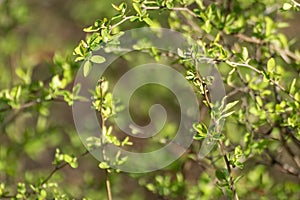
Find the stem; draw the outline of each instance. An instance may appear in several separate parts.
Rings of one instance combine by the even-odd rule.
[[[226,63],[232,66],[239,66],[248,68],[254,71],[259,74],[262,74],[263,76],[263,72],[252,66],[248,64],[236,63],[237,62],[226,61]]]
[[[198,17],[193,11],[186,7],[173,7],[175,8],[171,8],[169,9],[167,8],[167,10],[174,11],[184,11],[197,18]],[[148,10],[158,10],[164,8],[165,8],[167,7],[153,6],[142,6],[143,9]]]
[[[234,182],[231,169],[230,163],[228,158],[224,151],[224,146],[222,142],[220,141],[219,140],[219,144],[221,152],[223,156],[224,161],[228,172],[229,174],[229,178],[230,190],[232,191],[233,195],[233,199],[235,200],[239,200],[239,199]]]
[[[291,0],[294,4],[296,6],[300,7],[300,3],[296,2],[295,0]]]
[[[99,110],[101,118],[101,129],[102,129],[100,137],[101,137],[100,142],[101,142],[102,154],[103,159],[105,162],[109,160],[107,159],[104,147],[105,143],[105,137],[106,137],[103,131],[103,130],[105,126],[106,119],[104,115],[103,114],[103,106],[104,96],[102,88],[102,84],[104,80],[100,80],[99,83],[99,88],[101,103],[100,110]],[[105,182],[107,193],[107,198],[108,200],[112,200],[111,186],[110,184],[109,177],[109,173],[107,169],[105,169],[105,174],[106,178]],[[124,22],[126,18],[123,19],[123,20],[118,23],[120,24]]]
[[[104,80],[100,80],[99,85],[100,98],[101,104],[99,112],[100,113],[101,121],[101,129],[100,140],[102,152],[102,156],[104,161],[106,162],[107,160],[104,147],[105,143],[105,139],[106,137],[103,130],[104,130],[105,124],[106,119],[105,118],[103,114],[103,107],[104,95],[102,89],[102,84]]]
[[[65,162],[60,165],[55,167],[46,178],[42,181],[41,185],[42,185],[48,182],[56,172],[65,167],[69,164]],[[83,157],[89,153],[88,149],[87,151],[86,151],[76,158],[78,159],[82,157]]]
[[[296,61],[300,61],[300,58],[296,54],[292,52],[288,49],[282,49],[273,44],[269,44],[271,49],[277,52],[283,57],[286,59],[284,59],[288,64],[289,62],[289,61],[288,57]],[[266,42],[262,40],[258,39],[254,37],[250,37],[246,35],[239,33],[240,34],[235,34],[234,37],[238,37],[237,38],[249,43],[260,44],[266,44]],[[296,2],[295,5],[297,5]],[[299,6],[300,8],[300,3]],[[295,2],[294,0],[293,2]]]
[[[69,164],[65,162],[60,165],[55,167],[49,174],[41,183],[40,185],[43,186],[41,185],[45,184],[51,179],[54,174],[68,165]],[[0,195],[0,199],[15,199],[17,195],[17,194],[13,195]],[[78,156],[77,155],[77,159],[79,159],[83,157],[89,153],[89,151],[85,151],[85,152]],[[26,193],[26,197],[28,197],[35,193],[35,191],[31,190]]]
[[[261,75],[264,75],[263,71],[261,71],[252,66],[248,64],[244,64],[240,63],[232,62],[228,60],[224,62],[232,66],[237,67],[235,66],[245,67],[250,69]],[[292,99],[296,102],[300,103],[300,101],[299,101],[292,95],[281,85],[279,83],[272,79],[270,79],[270,82],[273,84],[283,92],[286,94]]]
[[[224,146],[221,140],[219,140],[219,147],[221,151],[221,153],[225,162],[226,167],[229,175],[229,187],[233,194],[234,200],[239,200],[239,199],[234,182],[231,171],[231,168],[229,160],[224,150]],[[196,75],[198,79],[204,87],[204,95],[206,102],[207,100],[207,105],[210,110],[212,109],[211,105],[211,101],[210,101],[208,92],[207,87],[203,81],[199,72],[197,68],[197,62],[194,60]],[[218,120],[214,119],[213,118],[213,122],[215,126],[215,131],[216,133],[220,133]]]
[[[115,24],[110,27],[109,33],[111,33],[113,29],[120,25],[126,21],[134,17],[135,16],[127,16],[129,17],[124,17],[122,20]]]
[[[106,184],[107,196],[108,200],[112,200],[111,185],[110,187],[109,174],[107,170],[105,171],[106,175]]]

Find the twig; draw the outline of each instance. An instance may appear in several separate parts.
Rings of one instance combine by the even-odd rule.
[[[295,6],[296,6],[300,7],[300,3],[296,2],[295,0],[291,0]]]
[[[295,164],[296,164],[299,169],[300,169],[300,161],[299,159],[292,150],[287,143],[287,141],[284,137],[284,135],[286,132],[286,128],[281,128],[280,134],[280,138],[282,142],[282,144],[284,148],[292,159]]]
[[[239,197],[238,197],[234,182],[234,180],[232,176],[231,168],[230,163],[227,156],[224,152],[223,147],[224,146],[220,140],[219,143],[222,155],[223,155],[223,158],[225,162],[227,170],[229,175],[230,189],[233,193],[234,200],[239,200]]]
[[[191,10],[187,7],[179,7],[169,8],[157,6],[144,6],[143,4],[142,8],[146,10],[158,10],[164,8],[165,8],[170,11],[183,11],[188,13],[194,17],[198,18],[196,17],[199,17]]]
[[[273,155],[268,151],[270,150],[266,150],[267,154],[271,159],[272,164],[275,164],[279,166],[282,172],[284,172],[297,177],[300,179],[300,172],[293,167],[289,165],[286,163],[284,163],[284,164],[277,160],[274,155]]]
[[[234,180],[232,176],[230,163],[226,154],[224,151],[224,146],[220,140],[219,141],[219,145],[221,152],[222,155],[225,162],[226,167],[229,175],[229,187],[233,194],[234,200],[239,200],[238,194],[237,193],[236,188],[234,184]],[[208,92],[206,84],[203,81],[199,72],[197,68],[197,63],[194,58],[195,69],[196,73],[196,76],[200,82],[203,86],[205,100],[207,101],[207,105],[210,110],[212,109],[211,105],[211,101],[210,101]],[[219,124],[216,119],[213,119],[213,122],[215,127],[215,131],[216,133],[220,133],[219,126]]]
[[[224,62],[232,66],[239,66],[248,68],[254,71],[259,74],[262,74],[263,76],[263,72],[252,66],[248,64],[238,63],[230,61],[229,62],[228,60]]]
[[[59,166],[55,166],[55,167],[49,174],[40,184],[41,186],[45,184],[52,178],[54,174],[68,165],[70,165],[66,162],[63,163],[62,162]],[[0,195],[0,199],[9,199],[16,198],[17,195]],[[88,150],[81,154],[82,155],[77,156],[77,160],[78,159],[88,154],[89,152]],[[36,193],[32,190],[26,193],[26,197],[28,197],[33,194]]]
[[[110,27],[109,32],[110,33],[111,33],[113,29],[125,22],[130,19],[134,17],[135,16],[128,16],[127,18],[127,16],[122,19],[122,20],[115,24]]]
[[[229,62],[228,60],[224,62],[230,65],[235,67],[238,66],[245,67],[250,69],[261,75],[264,75],[263,71],[261,71],[250,65],[245,63],[246,64],[240,63],[238,63],[230,61]],[[280,89],[280,90],[286,94],[292,99],[297,102],[300,103],[300,101],[299,101],[292,95],[281,85],[279,83],[272,79],[270,79],[270,82]]]
[[[65,162],[60,165],[55,167],[50,173],[41,183],[41,185],[42,185],[48,182],[56,172],[68,165],[68,164],[69,163]],[[76,158],[78,159],[88,154],[90,152],[87,150],[79,156]]]
[[[106,187],[108,200],[112,200],[111,185],[110,187],[109,174],[107,170],[105,171],[106,175]]]
[[[104,80],[100,79],[102,80],[99,80],[100,99],[101,103],[99,113],[100,111],[101,123],[101,129],[102,129],[100,137],[101,137],[100,143],[101,141],[101,146],[103,146],[105,141],[105,135],[103,129],[104,131],[105,123],[106,119],[103,114],[103,106],[104,96],[102,88],[102,84]],[[111,186],[110,184],[109,177],[109,173],[107,169],[105,169],[106,181],[105,181],[107,193],[107,196],[108,200],[112,200]],[[107,161],[105,150],[104,146],[102,149],[102,156],[104,161]]]
[[[286,59],[283,60],[288,61],[287,58],[288,57],[289,57],[296,61],[300,61],[300,57],[296,55],[296,54],[292,52],[288,49],[281,49],[275,45],[274,44],[270,44],[270,48],[275,51],[279,53],[279,54]],[[266,44],[266,42],[257,38],[253,37],[250,37],[240,33],[239,34],[235,34],[234,36],[246,42],[257,44],[264,45],[262,44]]]

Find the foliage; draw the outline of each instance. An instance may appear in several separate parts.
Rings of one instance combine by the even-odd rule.
[[[296,1],[283,1],[277,0],[259,1],[227,0],[214,2],[198,0],[135,0],[111,5],[115,16],[96,20],[92,25],[83,29],[87,37],[79,42],[72,55],[56,53],[48,67],[49,71],[46,80],[43,76],[36,78],[33,73],[36,67],[26,60],[14,69],[3,67],[18,50],[18,45],[22,39],[15,33],[17,27],[25,23],[28,14],[26,4],[18,1],[0,1],[0,34],[4,40],[0,42],[1,55],[0,60],[2,67],[0,93],[1,144],[0,149],[0,199],[98,199],[106,193],[108,199],[146,199],[148,195],[153,199],[298,199],[300,194],[299,180],[300,176],[300,85],[299,81],[300,65],[300,52],[295,49],[294,40],[289,40],[281,29],[290,25],[285,21],[298,11],[300,6]],[[93,54],[104,46],[115,45],[122,30],[143,26],[168,28],[181,32],[187,37],[194,38],[201,50],[192,47],[185,49],[178,49],[177,55],[170,55],[160,50],[148,48],[140,44],[136,51],[148,53],[140,58],[130,55],[122,55],[122,65],[126,71],[132,63],[136,65],[140,59],[153,59],[158,62],[168,59],[174,68],[179,66],[181,71],[194,88],[201,103],[200,111],[209,113],[191,127],[195,131],[193,143],[184,156],[171,165],[159,171],[146,174],[124,174],[113,168],[126,162],[126,158],[117,153],[114,159],[106,157],[103,149],[103,162],[90,161],[99,168],[88,173],[89,166],[82,162],[81,179],[77,183],[75,179],[63,180],[80,170],[81,165],[80,161],[87,158],[89,151],[82,146],[73,128],[64,123],[59,124],[55,118],[56,111],[52,108],[58,103],[66,103],[69,107],[76,101],[85,101],[80,95],[81,85],[76,85],[70,89],[81,61],[84,62],[83,73],[86,78],[95,64],[108,62],[103,56]],[[111,144],[125,148],[134,148],[136,142],[130,137],[120,138],[120,131],[110,120],[122,109],[110,91],[109,81],[101,78],[93,93],[93,109],[99,113],[102,130],[99,137],[86,138],[90,142],[89,149],[102,148]],[[194,64],[205,60],[216,65],[221,74],[227,95],[220,103],[214,103],[210,100],[208,89],[210,78],[201,75]],[[152,138],[156,145],[164,144],[173,135],[177,120],[166,124],[162,132],[163,139]],[[199,157],[198,151],[205,138],[216,141],[217,145],[206,157]],[[43,155],[53,156],[53,169],[49,172],[50,161],[43,160]],[[133,189],[125,185],[128,180],[137,186]],[[149,91],[155,94],[164,95],[160,90]],[[224,128],[220,127],[220,121],[226,119]],[[101,179],[94,178],[96,173],[101,173]],[[148,109],[145,103],[138,111]],[[210,119],[214,126],[207,126]],[[67,171],[68,166],[76,170]],[[107,75],[114,81],[115,76]],[[85,188],[80,190],[82,184]]]

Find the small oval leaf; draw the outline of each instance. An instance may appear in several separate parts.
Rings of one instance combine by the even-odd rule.
[[[97,55],[95,55],[91,57],[90,60],[91,62],[95,63],[100,64],[106,61],[105,57]]]
[[[269,73],[270,73],[274,72],[275,66],[276,65],[275,60],[274,58],[270,58],[268,61],[267,65],[267,69]]]
[[[89,60],[87,61],[86,61],[83,67],[83,71],[84,77],[87,77],[91,70],[92,64]]]

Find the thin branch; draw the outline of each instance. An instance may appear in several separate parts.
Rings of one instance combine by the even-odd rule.
[[[117,27],[128,20],[129,20],[135,16],[127,16],[129,17],[125,16],[122,20],[115,24],[110,27],[109,32],[110,33],[111,33],[113,29]]]
[[[67,166],[69,164],[66,162],[62,163],[61,165],[57,166],[55,166],[55,167],[50,173],[41,183],[41,185],[42,185],[48,182],[56,172],[63,168]],[[83,157],[89,153],[89,151],[87,150],[79,156],[76,158],[78,159],[82,157]]]
[[[291,0],[295,6],[296,6],[300,7],[300,3],[296,2],[295,0]]]
[[[224,150],[224,146],[221,140],[219,140],[219,147],[221,151],[222,156],[225,162],[226,167],[229,175],[229,187],[233,194],[234,200],[239,200],[239,199],[234,182],[234,180],[232,176],[230,163],[228,158]],[[212,109],[211,105],[211,101],[210,101],[208,92],[206,84],[203,81],[197,67],[197,63],[196,59],[194,59],[194,63],[195,67],[196,75],[197,78],[203,86],[205,100],[207,101],[207,105],[210,110]],[[215,131],[216,133],[220,133],[219,126],[219,124],[216,119],[213,119],[213,122],[215,127]]]
[[[70,165],[67,162],[63,162],[65,163],[61,163],[59,166],[55,166],[55,167],[49,174],[41,183],[40,186],[41,184],[41,186],[45,184],[52,178],[54,174],[68,165]],[[9,199],[16,198],[17,195],[0,195],[0,199]],[[81,159],[79,158],[83,157],[89,153],[89,151],[88,150],[81,154],[82,155],[77,156],[77,159]],[[36,193],[32,190],[26,193],[26,197],[28,197],[33,194]]]
[[[106,187],[108,200],[112,200],[112,195],[110,183],[109,178],[109,174],[107,170],[105,171],[106,175],[106,180],[105,184],[106,182]]]
[[[280,133],[280,138],[282,142],[282,144],[284,148],[292,159],[295,164],[296,164],[299,169],[300,169],[300,161],[299,159],[295,154],[287,143],[287,138],[286,140],[283,134],[286,134],[286,128],[282,127]]]
[[[288,49],[282,49],[273,44],[270,44],[270,48],[275,51],[279,53],[284,59],[285,61],[289,63],[288,57],[289,57],[296,61],[300,61],[300,57],[296,55],[296,54],[292,52]],[[250,37],[240,33],[239,34],[235,34],[234,36],[246,42],[251,43],[258,44],[262,45],[267,43],[264,41],[254,37]]]
[[[261,75],[264,75],[263,71],[261,71],[254,67],[248,64],[238,63],[230,61],[229,62],[228,60],[224,62],[232,66],[237,67],[235,66],[245,67],[250,69]],[[270,79],[270,82],[280,89],[280,90],[286,94],[292,99],[297,102],[300,103],[300,101],[299,101],[292,95],[281,85],[279,83],[272,79]]]
[[[188,13],[194,17],[198,18],[196,17],[199,17],[191,10],[187,7],[179,7],[169,8],[157,6],[147,6],[143,5],[142,8],[142,9],[149,10],[158,10],[164,8],[165,8],[170,11],[183,11]]]
[[[104,96],[102,88],[102,85],[104,80],[102,79],[100,79],[99,82],[99,88],[100,98],[101,104],[99,112],[100,113],[101,121],[101,129],[102,129],[100,137],[101,137],[100,142],[102,147],[105,143],[105,134],[103,130],[104,130],[106,118],[105,117],[103,114],[103,108]],[[105,181],[107,193],[107,196],[108,200],[112,200],[111,186],[110,184],[109,177],[109,173],[107,169],[105,169],[106,181]],[[105,161],[109,160],[106,158],[105,148],[102,148],[102,156],[104,161]]]
[[[300,180],[300,172],[293,167],[289,165],[286,163],[282,163],[278,160],[276,159],[274,155],[273,156],[269,150],[266,151],[267,154],[271,159],[272,164],[275,164],[280,167],[280,170],[285,173],[298,177]]]
[[[224,145],[219,139],[219,144],[221,152],[222,155],[228,172],[229,176],[229,182],[230,190],[232,191],[234,200],[239,200],[239,199],[236,189],[234,182],[234,180],[232,174],[230,163],[228,158],[225,152],[224,151]]]
[[[227,61],[224,62],[232,66],[234,66],[236,67],[237,66],[245,67],[250,69],[254,71],[259,74],[262,74],[263,76],[263,72],[254,67],[250,65],[245,63],[246,64],[233,62],[227,60]]]

